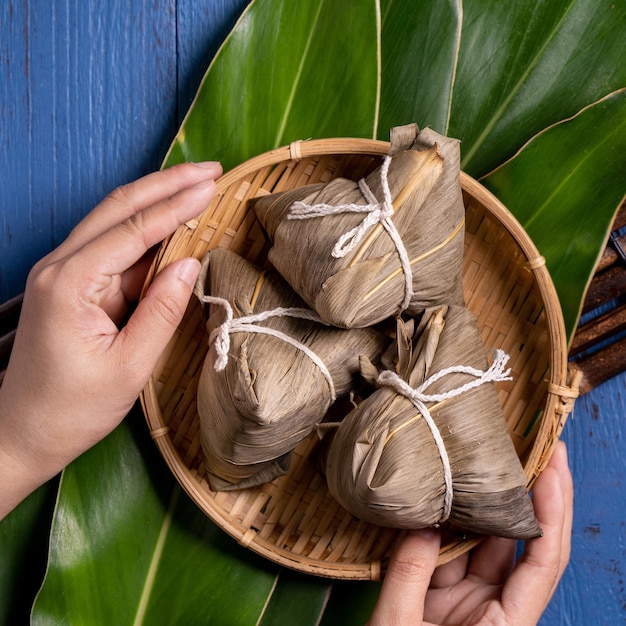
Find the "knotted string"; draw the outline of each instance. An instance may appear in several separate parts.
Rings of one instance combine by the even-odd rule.
[[[212,331],[209,337],[209,344],[214,343],[217,355],[214,367],[216,371],[224,370],[228,361],[228,354],[230,347],[230,334],[241,332],[263,334],[269,335],[280,339],[302,351],[317,365],[327,382],[330,390],[331,402],[335,402],[336,396],[333,380],[328,369],[320,357],[308,347],[285,333],[278,330],[258,325],[258,323],[274,317],[291,317],[313,321],[327,325],[310,309],[293,307],[289,308],[279,307],[256,314],[234,318],[233,310],[228,300],[215,296],[204,295],[201,300],[206,303],[222,305],[226,312],[226,318],[224,322]]]
[[[439,402],[462,394],[469,390],[489,382],[511,380],[510,369],[504,369],[509,358],[507,354],[501,350],[497,350],[492,365],[485,371],[479,370],[470,366],[452,366],[435,373],[416,388],[412,387],[393,371],[387,370],[380,373],[377,382],[381,385],[390,387],[411,401],[424,419],[430,430],[439,452],[444,470],[445,493],[444,498],[443,511],[440,523],[446,521],[450,516],[453,495],[451,466],[442,436],[433,419],[426,405],[427,402]],[[441,378],[454,373],[463,373],[474,377],[474,379],[463,385],[440,394],[426,394],[425,390]]]
[[[391,218],[394,212],[388,180],[388,171],[392,156],[386,156],[380,168],[380,175],[383,198],[382,202],[376,198],[364,179],[358,180],[358,187],[368,204],[356,204],[332,205],[324,203],[310,205],[300,201],[296,202],[290,207],[287,219],[306,219],[344,213],[366,213],[361,223],[342,235],[337,241],[331,253],[334,258],[343,258],[360,243],[370,228],[380,223],[392,239],[398,253],[405,280],[405,294],[400,310],[404,312],[408,308],[413,292],[413,281],[411,263],[401,237]]]

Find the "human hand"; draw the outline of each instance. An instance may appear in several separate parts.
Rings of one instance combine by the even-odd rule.
[[[522,626],[536,625],[548,604],[569,560],[573,510],[573,487],[565,445],[559,441],[547,467],[537,480],[533,492],[533,501],[537,518],[543,530],[543,536],[526,542],[524,551],[518,562],[514,564],[516,544],[513,540],[491,537],[486,539],[475,549],[435,570],[440,540],[439,535],[431,530],[409,532],[399,544],[393,556],[382,586],[380,595],[368,626],[415,625],[419,624],[456,625],[495,624]]]
[[[64,243],[36,264],[29,275],[13,350],[0,392],[0,518],[32,491],[109,433],[121,422],[146,384],[162,352],[182,318],[201,264],[195,259],[180,259],[159,274],[131,316],[125,321],[130,305],[138,298],[150,261],[150,249],[181,225],[206,209],[215,192],[215,180],[222,172],[218,163],[182,164],[149,175],[112,192],[70,234]]]

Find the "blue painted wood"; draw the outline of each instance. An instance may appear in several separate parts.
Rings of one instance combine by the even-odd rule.
[[[158,167],[210,60],[248,0],[140,0],[88,2],[53,0],[13,0],[0,7],[0,302],[22,291],[28,270],[37,259],[61,242],[71,228],[112,188]],[[576,506],[571,564],[541,623],[545,626],[568,624],[585,625],[624,624],[626,617],[626,504],[624,494],[626,474],[626,443],[622,424],[626,409],[626,374],[609,381],[578,401],[573,418],[568,423],[562,436],[568,445],[576,487]]]
[[[0,36],[3,80],[0,85],[0,197],[2,201],[2,220],[0,228],[0,300],[5,300],[23,290],[26,275],[32,263],[61,242],[70,230],[104,195],[116,186],[157,168],[178,126],[175,0],[90,3],[31,0],[3,3]]]
[[[542,626],[562,625],[611,626],[626,623],[626,438],[624,434],[624,417],[626,413],[626,373],[608,381],[577,400],[573,415],[566,425],[562,437],[567,445],[575,486],[574,522],[572,540],[572,554],[570,564],[541,623]]]

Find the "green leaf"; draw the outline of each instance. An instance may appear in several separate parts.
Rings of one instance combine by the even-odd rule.
[[[373,137],[376,133],[376,113],[379,92],[377,3],[373,0],[359,3],[359,10],[355,12],[353,3],[339,3],[328,0],[311,0],[303,2],[287,2],[283,0],[256,0],[251,3],[223,45],[204,78],[198,93],[166,159],[166,167],[184,160],[219,159],[226,170],[255,155],[298,139],[344,136]]]
[[[278,568],[239,546],[219,529],[183,494],[158,456],[154,445],[149,439],[142,416],[137,414],[128,419],[105,440],[81,457],[63,472],[59,500],[51,536],[48,572],[33,609],[33,624],[115,624],[119,626],[146,624],[209,624],[229,626],[256,624],[274,584]]]
[[[504,3],[500,0],[464,0],[463,5],[463,25],[448,133],[462,140],[462,169],[474,176],[482,176],[512,156],[526,141],[545,128],[575,114],[589,104],[626,85],[626,4],[612,0],[530,0]]]
[[[361,626],[369,620],[380,592],[380,583],[368,582],[338,581],[333,586],[332,592],[327,606],[319,626]]]
[[[45,484],[29,496],[0,523],[0,624],[17,624],[28,623],[32,603],[44,577],[48,553],[48,539],[59,480],[55,478]]]
[[[572,119],[549,128],[529,142],[518,155],[482,181],[518,218],[545,258],[559,295],[568,334],[574,333],[587,286],[592,277],[594,266],[606,243],[609,227],[624,197],[626,172],[626,88],[586,108]]]
[[[134,624],[178,624],[249,625],[256,624],[275,585],[277,568],[270,563],[250,553],[238,545],[207,519],[187,496],[177,489],[170,504],[171,524],[164,539],[158,565],[154,570],[154,579],[149,590],[146,586],[142,598],[144,602],[142,619],[135,619]]]
[[[332,587],[332,581],[282,569],[276,588],[272,594],[258,626],[292,626],[296,624],[300,626],[317,626],[319,622],[319,616],[324,612]]]
[[[419,2],[400,2],[396,0],[381,0],[382,26],[382,82],[379,133],[379,139],[388,140],[390,127],[416,122],[422,127],[429,126],[441,133],[445,133],[448,126],[452,94],[461,30],[461,0],[423,0]]]

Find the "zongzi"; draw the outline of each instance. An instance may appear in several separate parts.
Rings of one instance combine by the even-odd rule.
[[[459,142],[428,129],[419,132],[416,125],[392,129],[390,152],[378,169],[357,182],[342,178],[260,197],[252,201],[252,207],[272,243],[268,259],[308,305],[328,323],[345,328],[369,326],[398,313],[418,314],[427,307],[445,304],[462,304],[462,263],[464,239],[464,211],[460,182]]]
[[[350,331],[330,327],[309,310],[283,279],[273,271],[264,272],[240,256],[227,250],[217,249],[206,254],[196,288],[196,295],[209,306],[210,314],[207,321],[210,345],[199,379],[197,395],[202,447],[212,489],[221,490],[249,487],[269,481],[287,472],[291,451],[315,428],[337,396],[349,393],[358,374],[360,354],[377,360],[387,340],[381,333],[372,329],[357,329]]]
[[[446,521],[466,531],[516,538],[530,538],[541,534],[526,487],[526,478],[508,432],[494,382],[508,379],[505,354],[499,352],[490,367],[473,314],[463,306],[426,310],[416,332],[413,349],[407,360],[405,343],[398,341],[400,353],[395,369],[380,372],[366,362],[362,370],[368,378],[375,379],[379,388],[341,421],[332,433],[326,456],[325,472],[330,491],[341,504],[358,518],[380,525],[402,528],[418,528],[440,524]]]

